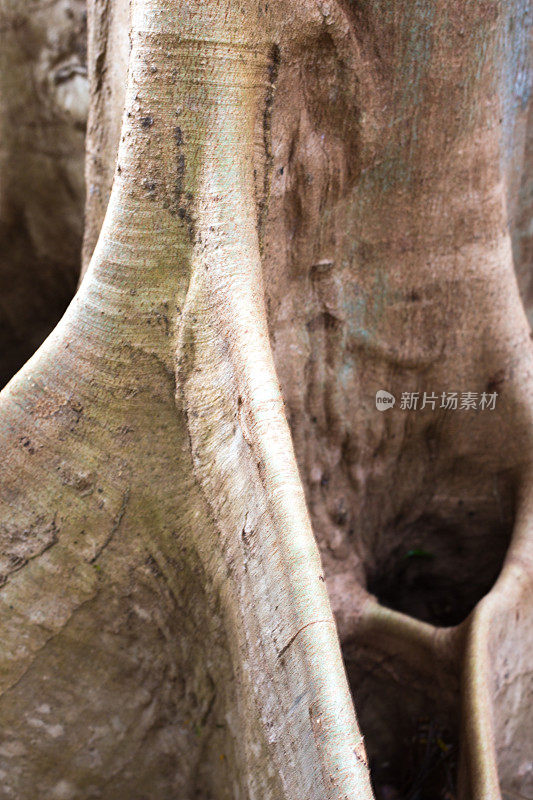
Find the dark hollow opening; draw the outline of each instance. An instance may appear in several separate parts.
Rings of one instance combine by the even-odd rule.
[[[456,800],[456,789],[458,754],[458,694],[439,687],[425,676],[416,676],[397,660],[355,645],[345,645],[344,657],[359,723],[364,738],[376,800]]]
[[[382,538],[395,543],[394,547],[367,566],[367,588],[383,605],[438,626],[451,626],[459,624],[468,616],[478,602],[492,587],[501,569],[509,543],[512,529],[513,509],[510,501],[504,502],[500,496],[497,510],[490,504],[468,504],[459,499],[453,512],[424,514],[410,524],[399,523]]]

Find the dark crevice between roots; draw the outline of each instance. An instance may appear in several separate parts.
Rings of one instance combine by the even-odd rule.
[[[443,661],[422,673],[414,660],[410,664],[398,652],[382,647],[376,634],[373,640],[345,642],[343,652],[356,710],[367,750],[376,800],[456,800],[459,727],[461,714],[459,676],[448,672],[450,665]],[[479,601],[490,591],[500,573],[510,541],[514,517],[514,493],[503,480],[493,502],[487,502],[488,492],[485,487],[470,501],[454,498],[436,512],[422,514],[408,524],[400,519],[378,541],[396,544],[386,552],[373,552],[373,563],[366,565],[367,589],[383,605],[421,621],[440,627],[457,626],[466,619]]]
[[[364,738],[376,800],[456,800],[458,745],[459,698],[445,692],[444,696],[427,685],[427,676],[410,676],[394,657],[381,654],[355,644],[344,646],[344,657],[359,722]]]
[[[74,257],[69,261],[63,252],[56,263],[38,255],[33,246],[31,231],[21,213],[15,219],[11,226],[0,225],[0,237],[3,247],[0,257],[0,390],[34,353],[58,323],[75,293],[79,268]],[[78,253],[80,243],[64,235],[63,242],[65,250],[73,254]]]
[[[430,515],[421,516],[415,523],[392,535],[390,540],[398,542],[395,548],[376,564],[367,569],[367,586],[370,593],[376,596],[383,605],[437,626],[445,627],[458,625],[469,615],[479,601],[493,586],[501,569],[510,540],[512,528],[512,511],[508,508],[496,520],[480,510],[469,510],[456,520]]]

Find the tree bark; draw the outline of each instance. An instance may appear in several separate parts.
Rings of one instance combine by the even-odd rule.
[[[533,377],[530,331],[519,296],[512,257],[509,210],[518,191],[519,136],[506,155],[501,151],[515,114],[501,75],[510,53],[528,49],[520,4],[439,3],[182,2],[135,0],[132,11],[128,85],[119,146],[117,140],[121,73],[129,45],[122,34],[127,5],[92,5],[92,106],[88,145],[88,217],[84,251],[93,258],[76,298],[53,335],[2,393],[4,608],[7,647],[2,662],[7,796],[93,797],[372,798],[365,749],[356,721],[330,607],[331,600],[378,798],[402,789],[402,780],[444,798],[460,741],[459,797],[486,800],[530,796],[533,777],[527,751],[531,737],[532,401]],[[495,411],[401,410],[402,392],[451,392],[498,392]],[[399,398],[393,411],[378,412],[374,398],[380,388]],[[427,744],[413,775],[401,768],[421,740]],[[99,129],[105,97],[114,98]],[[110,164],[116,165],[109,204]]]
[[[86,281],[54,334],[3,393],[4,449],[10,453],[8,478],[3,484],[8,536],[7,629],[13,641],[4,658],[3,720],[12,736],[7,786],[18,797],[33,795],[36,787],[51,797],[177,793],[181,796],[336,797],[370,792],[361,738],[356,725],[316,545],[312,537],[270,353],[260,285],[259,255],[254,211],[252,157],[255,116],[268,83],[270,53],[251,22],[240,31],[245,6],[201,8],[178,25],[176,6],[152,1],[135,5],[127,108],[114,186],[104,226]],[[160,177],[158,196],[146,185]],[[34,605],[35,580],[39,588],[39,610]]]

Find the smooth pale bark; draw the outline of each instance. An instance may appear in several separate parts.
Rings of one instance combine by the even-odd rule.
[[[93,0],[87,4],[88,16],[88,64],[91,99],[87,129],[85,174],[87,191],[86,192],[85,223],[81,273],[85,272],[95,247],[107,207],[116,166],[127,82],[127,71],[131,44],[130,27],[130,0],[119,0],[115,3],[108,0]]]
[[[530,324],[533,328],[533,227],[531,223],[533,216],[533,103],[530,102],[528,92],[527,97],[519,98],[522,114],[526,119],[519,128],[520,135],[518,139],[523,141],[523,156],[519,163],[521,168],[517,170],[517,177],[519,188],[517,193],[510,192],[511,206],[510,211],[512,231],[513,252],[519,285]],[[526,75],[531,73],[530,59],[526,66]]]
[[[529,331],[515,282],[508,225],[509,197],[518,185],[502,155],[502,121],[512,108],[500,81],[506,54],[525,45],[504,32],[518,29],[519,4],[403,3],[250,3],[135,3],[128,96],[111,202],[91,266],[72,307],[56,332],[2,395],[3,451],[9,454],[3,492],[8,581],[3,589],[13,644],[5,659],[8,783],[16,797],[32,797],[37,784],[52,797],[206,797],[370,798],[364,752],[346,685],[323,578],[336,614],[358,714],[373,764],[407,757],[403,734],[423,712],[461,732],[460,797],[486,800],[530,794],[531,522],[532,359]],[[495,412],[376,411],[373,397],[380,387],[394,392],[499,391]],[[410,548],[431,550],[433,560],[414,567],[430,587],[396,594],[399,611],[383,608],[367,590],[389,597]],[[114,150],[112,127],[97,146],[107,174],[98,174],[90,132],[88,176],[104,197]],[[313,543],[270,351],[266,321],[324,570]],[[119,95],[118,69],[93,90],[93,125],[105,86]],[[445,583],[450,609],[431,610],[431,581]],[[102,201],[89,208],[87,248],[99,227]]]

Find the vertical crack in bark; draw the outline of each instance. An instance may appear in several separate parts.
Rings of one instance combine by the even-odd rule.
[[[94,564],[111,542],[118,531],[122,522],[129,501],[130,491],[128,488],[123,495],[121,505],[115,517],[110,531],[107,537],[97,549],[93,557],[89,561],[89,563]]]

